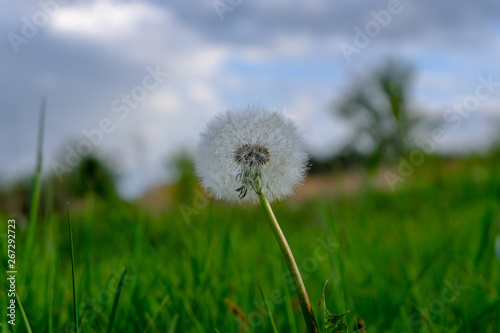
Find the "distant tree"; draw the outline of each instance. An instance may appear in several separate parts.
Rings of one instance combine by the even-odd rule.
[[[371,161],[376,164],[382,159],[392,159],[407,152],[409,139],[415,126],[420,121],[411,114],[409,106],[410,90],[413,78],[413,68],[406,63],[390,58],[368,75],[356,79],[349,90],[341,100],[336,110],[339,114],[349,120],[356,127],[350,146],[346,148],[356,153],[363,144],[371,148],[369,155]]]
[[[195,172],[194,162],[191,156],[185,152],[180,152],[170,160],[167,166],[168,171],[176,178],[176,182],[172,196],[174,201],[178,203],[181,202],[191,202],[192,198],[195,193],[194,190],[198,188],[198,181]]]
[[[45,177],[42,183],[41,203],[39,209],[42,215],[51,210],[66,212],[67,207],[66,202],[72,201],[76,198],[84,198],[90,195],[98,197],[103,201],[109,202],[110,201],[116,202],[119,198],[115,186],[115,177],[113,171],[105,163],[94,156],[86,156],[80,162],[70,173],[66,174],[64,181],[60,181],[56,175],[50,175]],[[26,219],[29,213],[31,193],[31,177],[25,176],[9,186],[10,187],[0,188],[0,212],[7,212],[17,215],[20,219],[22,215]]]
[[[115,177],[111,169],[107,167],[105,163],[94,156],[88,156],[83,158],[72,174],[71,184],[73,193],[78,196],[84,196],[90,193],[92,193],[104,199],[116,199],[117,195],[115,185]]]
[[[48,189],[53,192],[55,201],[57,208],[65,209],[67,201],[73,198],[84,198],[90,196],[96,196],[105,201],[119,199],[115,184],[117,176],[115,172],[104,161],[93,155],[83,157],[79,163],[69,173],[65,174],[63,181],[59,180],[59,176],[51,175],[46,184]]]

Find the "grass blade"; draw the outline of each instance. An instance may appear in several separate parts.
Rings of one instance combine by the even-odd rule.
[[[40,109],[38,126],[37,149],[37,158],[35,172],[33,180],[31,200],[30,203],[29,222],[28,227],[26,245],[29,251],[34,239],[38,215],[40,199],[41,187],[41,174],[42,168],[43,146],[44,126],[45,120],[46,102],[44,97],[41,102]]]
[[[50,218],[48,228],[49,228],[48,232],[46,236],[47,243],[50,244],[47,250],[47,255],[46,260],[50,263],[48,266],[49,271],[48,274],[48,284],[47,292],[48,304],[47,308],[48,326],[48,333],[54,333],[54,293],[55,277],[56,263],[53,244],[54,244],[53,229],[53,222]]]
[[[494,213],[492,207],[488,207],[483,217],[481,225],[481,232],[478,251],[477,249],[475,258],[474,263],[476,267],[484,260],[486,256],[490,255],[489,250],[493,247],[495,231],[494,233]]]
[[[18,302],[18,306],[21,312],[21,314],[25,323],[27,332],[30,333],[32,333],[32,331],[27,317],[23,307],[20,299],[17,292],[15,294],[17,302]]]
[[[168,293],[163,299],[158,308],[154,314],[149,321],[149,323],[145,330],[142,332],[145,333],[153,326],[154,322],[154,321],[166,303],[170,297],[170,296]]]
[[[69,231],[70,244],[71,252],[71,256],[72,276],[73,298],[74,315],[75,329],[75,333],[78,333],[78,320],[77,305],[76,286],[75,269],[74,250],[71,221],[70,214],[69,202],[67,202],[67,215]]]
[[[122,289],[125,275],[126,275],[126,267],[123,271],[123,272],[119,281],[119,284],[115,294],[114,300],[110,317],[107,330],[108,333],[111,333],[113,329],[114,320],[118,306],[118,304]]]
[[[298,326],[295,317],[292,302],[290,301],[285,301],[285,304],[287,316],[287,321],[289,328],[288,328],[290,333],[297,333],[297,328]],[[284,299],[287,300],[291,300],[291,298],[290,291],[288,286],[285,286],[287,287],[283,288],[284,292]]]
[[[269,318],[274,333],[278,333],[278,331],[275,322],[274,322],[271,310],[269,306],[269,303],[266,301],[264,293],[262,287],[259,282],[259,286],[263,301],[264,301]]]
[[[175,331],[176,326],[179,316],[180,315],[176,314],[173,319],[171,323],[169,328],[168,333],[174,333]]]

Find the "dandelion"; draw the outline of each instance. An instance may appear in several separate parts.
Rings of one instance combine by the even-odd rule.
[[[201,140],[198,146],[196,165],[196,171],[202,180],[202,184],[215,198],[233,201],[247,201],[258,202],[260,192],[264,189],[267,197],[270,202],[281,199],[293,193],[293,188],[303,180],[307,167],[307,161],[308,157],[302,141],[302,137],[294,123],[278,112],[273,112],[258,106],[247,107],[247,108],[230,110],[214,118],[208,125],[205,132],[201,134]]]
[[[293,255],[269,203],[283,198],[293,193],[293,188],[304,179],[308,157],[303,145],[302,138],[295,124],[278,112],[271,111],[259,106],[250,106],[246,108],[230,110],[214,118],[201,135],[201,139],[197,149],[196,162],[196,171],[202,181],[202,185],[216,198],[231,201],[245,201],[260,202],[266,213],[272,229],[288,266],[309,332],[319,332],[305,287]]]

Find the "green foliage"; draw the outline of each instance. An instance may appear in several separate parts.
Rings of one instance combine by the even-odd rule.
[[[413,68],[404,62],[391,58],[367,75],[357,78],[337,106],[338,114],[349,120],[356,130],[351,141],[351,145],[346,148],[343,154],[356,157],[358,151],[362,151],[370,157],[369,161],[373,166],[377,166],[382,159],[393,159],[398,156],[404,155],[409,147],[409,139],[416,126],[421,121],[410,111],[410,91],[413,75]]]
[[[177,177],[177,181],[173,191],[172,198],[174,202],[188,202],[192,200],[194,192],[193,189],[197,188],[198,184],[198,180],[195,173],[195,168],[193,163],[193,159],[185,153],[181,153],[172,161],[175,161],[167,166],[173,174]]]
[[[498,176],[498,159],[475,157],[465,160],[429,159],[394,192],[382,188],[368,187],[359,192],[306,200],[290,199],[273,207],[294,254],[313,304],[321,299],[325,279],[330,279],[327,304],[332,313],[352,312],[343,320],[352,332],[356,324],[354,318],[362,317],[369,332],[500,332],[500,264],[495,255],[496,222],[500,219],[500,180]],[[72,204],[71,220],[74,250],[77,303],[81,332],[105,332],[108,326],[123,267],[127,267],[113,326],[115,332],[232,332],[272,332],[271,322],[257,280],[261,285],[279,332],[306,332],[301,311],[278,246],[259,207],[212,202],[192,216],[188,225],[177,206],[157,214],[151,214],[132,205],[95,196],[83,198],[77,205],[73,196],[67,198]],[[65,210],[52,209],[41,215],[31,252],[26,252],[26,234],[20,219],[16,235],[16,249],[18,253],[16,288],[33,332],[71,332],[73,311],[71,252]],[[0,324],[15,333],[28,331],[20,312],[15,327],[6,325],[6,306],[2,306]],[[1,259],[6,264],[6,237],[0,237]],[[5,222],[11,213],[2,209],[0,219]],[[0,303],[6,305],[6,293],[0,293]],[[46,191],[42,188],[42,200],[47,200]],[[191,206],[193,201],[182,201]]]
[[[82,159],[82,160],[71,175],[70,182],[70,187],[74,194],[79,197],[83,197],[90,194],[96,195],[102,198],[110,199],[117,197],[114,182],[114,176],[111,171],[112,170],[95,156],[88,156]]]
[[[323,325],[324,333],[341,333],[343,332],[348,333],[348,328],[346,324],[342,320],[349,314],[350,310],[344,312],[339,314],[331,314],[328,310],[326,306],[326,295],[325,297],[326,290],[328,283],[328,279],[325,284],[323,292],[320,301],[320,307],[322,315],[322,321]]]

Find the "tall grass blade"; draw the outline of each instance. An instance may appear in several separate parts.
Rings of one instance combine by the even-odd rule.
[[[163,299],[158,308],[154,314],[149,321],[149,323],[148,325],[143,332],[144,333],[145,333],[153,326],[154,322],[154,321],[166,303],[170,297],[170,296],[168,293]]]
[[[298,326],[296,321],[292,302],[286,300],[285,305],[287,316],[287,321],[289,328],[289,332],[292,333],[297,333],[297,328]],[[290,290],[288,286],[287,286],[283,288],[284,292],[284,299],[287,300],[291,300],[292,298],[291,297]]]
[[[107,332],[110,333],[112,332],[113,328],[114,321],[118,306],[119,299],[121,294],[125,275],[126,275],[126,268],[125,268],[122,273],[117,290],[116,291],[113,304],[111,313],[108,325]]]
[[[75,328],[75,333],[78,333],[78,321],[76,287],[75,269],[74,250],[71,221],[70,213],[69,202],[67,202],[67,215],[69,231],[70,244],[71,252],[71,256],[72,276],[73,298],[73,304]]]
[[[169,328],[168,333],[174,333],[175,331],[175,330],[179,316],[180,315],[176,314],[173,319],[171,323]]]
[[[53,229],[54,221],[51,219],[49,219],[48,232],[46,236],[46,240],[48,244],[46,260],[50,263],[48,267],[49,270],[48,275],[48,284],[47,292],[48,304],[47,308],[48,326],[48,333],[54,333],[54,292],[56,263],[54,251],[54,242]]]
[[[21,313],[23,320],[25,323],[27,332],[30,333],[32,333],[32,330],[25,312],[20,299],[17,292],[15,294],[19,309]]]
[[[37,221],[39,208],[41,188],[41,178],[43,155],[43,146],[44,128],[46,108],[46,101],[44,97],[41,102],[40,109],[38,125],[37,150],[37,156],[35,172],[33,180],[31,200],[30,204],[29,221],[26,244],[29,250],[33,242]]]
[[[265,304],[267,312],[268,312],[269,319],[271,323],[272,328],[274,333],[278,333],[278,331],[272,315],[271,308],[270,310],[269,303],[266,301],[265,296],[262,287],[259,282],[259,286],[262,298]]]
[[[484,260],[486,256],[490,255],[489,251],[494,245],[494,237],[495,233],[494,230],[495,226],[494,223],[493,208],[489,206],[485,213],[481,222],[481,232],[478,250],[477,250],[475,258],[474,263],[476,267]]]

